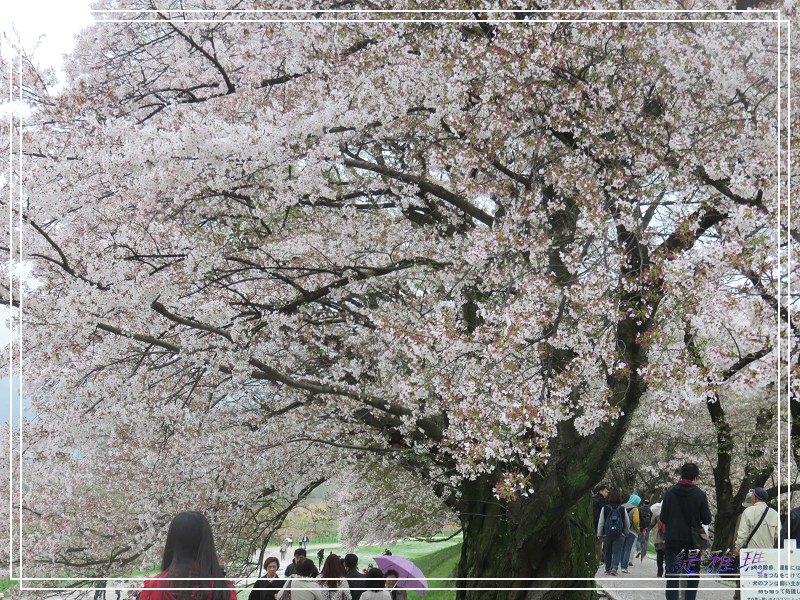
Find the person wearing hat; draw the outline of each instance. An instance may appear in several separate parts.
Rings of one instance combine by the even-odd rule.
[[[745,509],[740,517],[735,546],[738,551],[744,548],[774,548],[780,528],[778,512],[767,505],[769,496],[765,489],[760,486],[749,490],[743,505]],[[734,600],[741,600],[740,584],[738,581],[734,593]]]
[[[769,495],[763,487],[757,487],[748,491],[748,496],[743,504],[746,508],[741,515],[735,544],[737,549],[748,548],[773,548],[778,537],[780,526],[778,512],[767,505]]]

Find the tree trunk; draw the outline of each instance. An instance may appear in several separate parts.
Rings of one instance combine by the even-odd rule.
[[[712,550],[724,550],[732,549],[736,538],[738,519],[743,509],[741,506],[741,500],[737,501],[736,497],[730,495],[721,497],[717,496],[717,511],[714,518],[714,540]]]
[[[459,578],[493,578],[493,581],[473,581],[459,579],[458,588],[494,588],[489,590],[463,589],[457,592],[457,600],[589,600],[596,597],[594,577],[599,563],[594,530],[591,497],[587,494],[574,506],[564,498],[535,494],[530,498],[521,498],[508,505],[492,496],[489,478],[470,483],[464,490],[462,517],[464,539],[458,573]],[[560,577],[589,578],[585,581],[557,581]],[[528,578],[515,581],[498,581],[497,578]],[[527,590],[523,588],[548,588],[568,588],[548,590]],[[504,590],[496,588],[519,588],[515,590]]]
[[[624,410],[617,418],[602,425],[590,436],[580,435],[571,422],[563,422],[550,446],[551,454],[548,463],[532,479],[533,494],[507,503],[494,498],[494,490],[497,474],[462,483],[458,508],[463,528],[464,541],[458,571],[458,578],[519,578],[524,580],[475,582],[464,579],[458,582],[457,600],[588,600],[596,597],[594,577],[599,563],[589,490],[601,479],[623,438],[644,388],[640,377],[628,375],[609,379],[614,402]],[[561,578],[587,578],[586,581],[557,581]],[[639,350],[632,342],[627,352]],[[468,588],[493,588],[484,591]],[[524,588],[557,588],[528,590]],[[496,590],[503,587],[517,590]]]

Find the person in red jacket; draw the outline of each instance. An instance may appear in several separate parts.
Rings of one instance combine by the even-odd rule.
[[[201,513],[194,511],[180,512],[172,521],[169,527],[161,566],[162,572],[152,579],[146,581],[138,600],[236,600],[237,596],[232,584],[226,580],[218,559],[209,522]]]

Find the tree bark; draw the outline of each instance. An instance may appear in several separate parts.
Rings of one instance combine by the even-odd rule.
[[[462,520],[464,539],[458,573],[458,587],[466,588],[457,592],[457,600],[559,600],[563,599],[588,600],[596,597],[594,578],[599,562],[596,550],[591,499],[588,493],[574,506],[557,496],[540,496],[535,493],[532,498],[520,498],[507,505],[492,496],[490,480],[482,479],[471,483],[464,490]],[[587,578],[586,581],[557,581],[561,577]],[[468,581],[474,577],[493,578],[488,581]],[[498,578],[519,578],[512,581],[503,581]],[[561,589],[524,589],[549,587]],[[494,588],[489,590],[475,588]]]

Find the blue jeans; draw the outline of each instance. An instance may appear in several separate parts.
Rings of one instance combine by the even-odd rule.
[[[604,556],[606,572],[619,567],[623,546],[624,539],[622,535],[620,535],[615,538],[606,537],[604,541]]]
[[[638,536],[638,532],[631,531],[624,539],[624,546],[621,559],[621,564],[623,569],[627,570],[629,564],[633,546]]]
[[[683,556],[680,549],[665,547],[666,589],[665,596],[666,600],[679,600],[680,593],[679,586],[680,574],[684,571],[682,562]],[[699,576],[696,575],[692,576],[688,576],[685,593],[685,600],[696,600],[697,590],[699,583]]]

